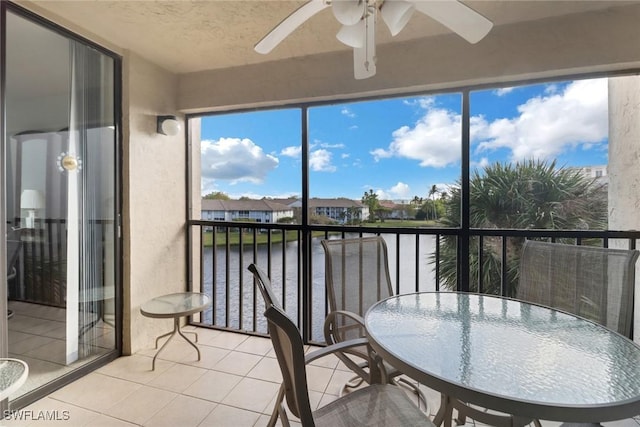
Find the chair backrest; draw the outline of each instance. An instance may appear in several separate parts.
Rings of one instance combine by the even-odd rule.
[[[268,330],[280,368],[283,378],[283,385],[288,408],[296,416],[300,419],[303,426],[314,427],[314,422],[308,392],[304,348],[300,332],[291,319],[278,307],[270,304],[264,314],[268,322]]]
[[[394,295],[389,273],[387,247],[383,237],[371,237],[329,240],[321,240],[325,253],[325,282],[330,311],[344,310],[363,316],[371,306],[382,299]],[[364,336],[364,330],[360,327],[349,328],[349,323],[354,323],[343,317],[342,320],[345,332],[341,339],[346,340]]]
[[[523,247],[520,264],[517,298],[523,300],[563,310],[591,320],[631,338],[635,273],[635,264],[640,253],[636,250],[629,250],[542,242],[526,240]]]
[[[272,288],[270,279],[264,270],[263,270],[255,264],[251,263],[248,267],[248,270],[252,272],[256,281],[257,286],[261,293],[265,302],[265,308],[269,308],[270,305],[274,305],[280,308],[283,308],[279,301]]]

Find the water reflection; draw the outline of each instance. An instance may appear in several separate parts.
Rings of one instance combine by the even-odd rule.
[[[232,247],[227,260],[225,247],[220,247],[215,251],[210,247],[203,249],[203,274],[204,292],[213,297],[213,305],[204,315],[204,322],[236,329],[262,332],[266,332],[266,322],[262,314],[264,310],[264,303],[258,290],[254,293],[253,275],[245,268],[254,261],[267,272],[269,251],[266,245],[258,245],[255,255],[252,245],[244,245],[241,261],[238,247]],[[435,236],[400,235],[399,273],[400,293],[435,290],[435,273],[427,258],[435,249]],[[299,247],[297,241],[284,244],[275,242],[271,246],[271,262],[270,275],[275,293],[280,297],[287,312],[293,319],[298,319],[298,308],[302,293],[298,284],[303,282],[298,279],[302,269],[298,264]],[[311,294],[311,335],[313,340],[324,341],[322,330],[325,314],[324,253],[318,238],[313,238],[312,243],[311,272],[312,279]],[[396,235],[383,235],[388,246],[390,274],[395,289],[397,268],[396,264],[397,254]],[[213,280],[215,269],[215,293]],[[242,287],[238,286],[242,275]]]

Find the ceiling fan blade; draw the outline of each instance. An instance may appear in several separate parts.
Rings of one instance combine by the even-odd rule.
[[[354,75],[355,79],[365,79],[374,76],[376,73],[376,64],[375,25],[375,14],[370,14],[364,19],[365,23],[364,27],[365,31],[365,45],[359,48],[354,48]]]
[[[329,3],[324,0],[310,0],[297,9],[275,27],[255,45],[254,50],[259,53],[266,54],[272,50],[290,34],[298,28],[303,23],[325,8],[329,7]]]
[[[476,43],[486,36],[493,26],[492,22],[476,11],[456,0],[440,0],[436,1],[426,0],[413,0],[413,4],[417,10],[425,14],[438,21],[471,43]]]

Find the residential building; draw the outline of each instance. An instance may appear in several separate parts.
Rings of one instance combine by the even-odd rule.
[[[603,184],[608,184],[608,176],[607,172],[608,168],[607,165],[594,165],[592,166],[585,166],[578,168],[572,168],[577,170],[585,177],[590,179],[594,179]]]
[[[234,221],[241,220],[254,221],[260,223],[277,223],[280,219],[287,218],[292,218],[294,214],[293,209],[285,205],[267,200],[221,200],[203,199],[201,219],[216,221]]]
[[[332,199],[326,198],[311,198],[309,201],[309,209],[312,214],[329,218],[341,224],[348,223],[352,221],[365,220],[369,219],[370,213],[368,207],[359,201],[343,198],[336,198]],[[298,200],[297,205],[301,206],[301,202]]]
[[[391,219],[406,219],[410,217],[411,207],[409,204],[402,201],[398,202],[391,200],[381,200],[379,203],[381,207],[387,210],[386,218]]]

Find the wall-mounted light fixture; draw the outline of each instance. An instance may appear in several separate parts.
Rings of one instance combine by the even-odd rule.
[[[176,136],[180,131],[180,125],[178,121],[176,116],[170,115],[165,115],[161,116],[157,116],[157,133],[170,136]]]

